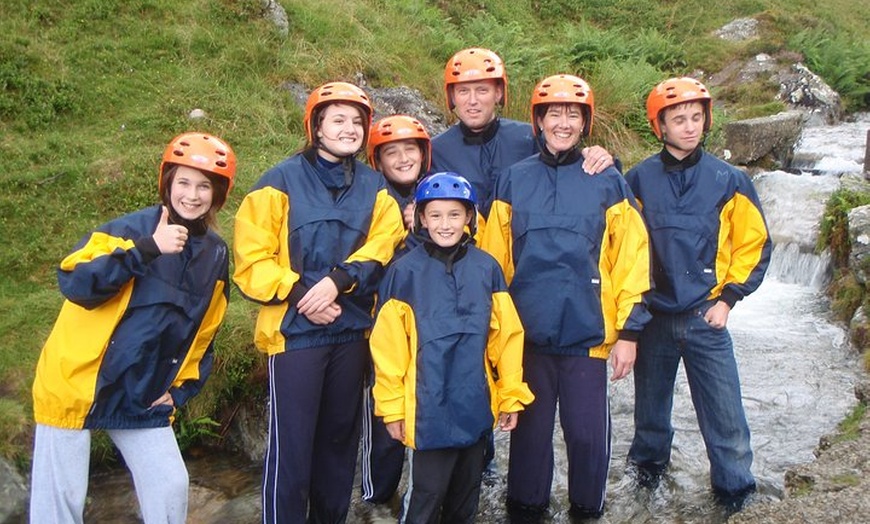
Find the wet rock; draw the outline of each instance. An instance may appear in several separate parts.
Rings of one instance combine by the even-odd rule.
[[[286,12],[281,4],[275,0],[261,0],[261,4],[264,10],[266,19],[272,22],[278,31],[283,36],[287,36],[289,33],[289,20]]]
[[[796,111],[790,111],[771,116],[737,121],[726,124],[724,129],[725,133],[726,148],[730,153],[730,162],[743,165],[756,162],[765,157],[770,157],[777,167],[787,166],[793,154],[795,145],[800,136],[804,120],[803,113]]]
[[[723,26],[714,32],[715,35],[722,39],[730,41],[742,41],[754,38],[758,36],[758,21],[752,18],[740,18],[732,21]]]
[[[783,501],[759,503],[751,506],[729,519],[729,524],[783,524],[812,522],[816,524],[845,524],[870,522],[870,499],[867,494],[870,487],[870,414],[865,414],[855,433],[830,435],[823,438],[815,453],[818,457],[814,462],[798,466],[788,471],[785,476],[786,492]],[[862,386],[856,389],[856,396],[866,398],[870,385],[865,378]]]
[[[304,109],[310,92],[308,88],[301,84],[292,82],[287,82],[281,85],[281,88],[289,92],[291,95],[295,103],[302,109]]]
[[[865,351],[870,345],[870,324],[866,312],[862,306],[857,309],[850,321],[849,328],[850,339],[852,346],[861,351]]]
[[[29,495],[28,494],[26,483],[23,477],[19,474],[14,466],[0,458],[0,523],[5,523],[20,522],[25,513]]]
[[[191,120],[198,120],[203,119],[207,117],[205,111],[199,108],[195,108],[189,112],[188,117]]]
[[[808,112],[808,123],[814,125],[839,123],[844,115],[839,94],[830,87],[817,75],[811,71],[803,63],[795,63],[788,68],[779,72],[774,79],[780,83],[780,89],[777,99],[781,100],[793,108]]]
[[[712,74],[706,83],[710,87],[715,87],[740,84],[748,84],[757,81],[770,81],[771,77],[782,67],[778,58],[764,53],[760,53],[752,58],[744,61],[735,61],[728,64],[719,71]],[[783,60],[792,63],[798,58],[792,57],[787,57]]]
[[[372,99],[375,110],[375,119],[395,114],[406,114],[417,118],[424,126],[429,133],[433,137],[447,129],[447,122],[444,116],[436,106],[424,98],[418,90],[403,86],[398,87],[376,88],[368,89]]]
[[[849,259],[849,268],[854,274],[859,283],[866,285],[868,282],[870,267],[870,205],[866,205],[851,209],[848,214],[849,234],[851,249]]]
[[[267,407],[268,403],[264,400],[261,404],[252,406],[248,405],[242,405],[233,417],[227,437],[228,445],[242,453],[255,462],[259,463],[263,461],[265,455],[268,432]]]
[[[870,380],[864,380],[855,385],[855,396],[861,403],[870,405]]]
[[[843,109],[839,95],[818,76],[810,70],[801,62],[802,56],[789,52],[782,52],[774,55],[761,53],[748,60],[732,62],[713,74],[706,83],[710,87],[757,84],[760,86],[769,85],[777,90],[776,100],[782,101],[789,109],[805,112],[808,125],[834,124],[840,122],[843,116]]]

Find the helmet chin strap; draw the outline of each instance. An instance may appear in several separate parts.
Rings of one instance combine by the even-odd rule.
[[[325,151],[336,158],[343,159],[348,157],[352,157],[359,153],[362,148],[350,154],[345,154],[345,155],[337,153],[326,146],[320,138],[318,137],[315,142],[315,146],[317,149],[321,149]],[[337,141],[338,139],[338,135],[331,137],[327,135],[321,130],[319,132],[320,136],[325,136],[328,140]],[[362,143],[365,144],[365,136]]]

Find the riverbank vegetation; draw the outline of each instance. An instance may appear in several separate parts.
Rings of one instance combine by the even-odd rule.
[[[829,199],[820,226],[820,232],[817,244],[817,251],[830,250],[833,269],[833,278],[828,290],[831,300],[831,310],[839,321],[850,324],[859,308],[867,314],[870,310],[870,292],[867,288],[867,284],[861,282],[855,272],[860,272],[865,275],[870,274],[870,259],[863,259],[859,267],[851,267],[849,261],[852,247],[848,219],[849,212],[854,208],[870,204],[870,191],[844,187],[834,192]],[[856,325],[852,330],[852,342],[863,355],[864,369],[870,373],[870,333],[865,325]]]
[[[718,71],[731,62],[760,54],[794,53],[840,93],[848,110],[870,109],[870,45],[865,38],[870,16],[860,0],[728,0],[703,5],[689,0],[535,0],[531,1],[279,0],[290,20],[286,36],[265,17],[262,0],[3,0],[0,13],[0,239],[0,455],[27,466],[32,428],[29,392],[36,360],[61,304],[54,273],[57,263],[81,236],[107,219],[156,202],[156,172],[163,146],[173,135],[193,128],[214,133],[230,141],[240,158],[237,186],[220,218],[224,236],[231,242],[232,216],[246,189],[263,171],[303,144],[302,111],[283,84],[294,81],[311,87],[328,80],[365,78],[371,87],[410,86],[442,105],[444,62],[458,49],[476,44],[496,50],[505,59],[510,77],[508,117],[527,120],[528,93],[538,79],[556,72],[579,73],[596,89],[595,141],[618,153],[628,167],[657,148],[645,120],[643,104],[650,87],[666,76]],[[262,402],[263,362],[250,343],[255,309],[233,290],[229,314],[216,342],[217,362],[210,383],[180,416],[185,442],[222,432],[239,402]],[[779,111],[771,86],[723,86],[717,93],[716,122]],[[724,41],[712,32],[739,16],[758,19],[760,38],[739,42]],[[206,118],[190,122],[187,114],[196,107],[205,111]]]

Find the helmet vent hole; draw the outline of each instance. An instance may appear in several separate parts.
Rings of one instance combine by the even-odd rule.
[[[219,160],[214,163],[219,167],[224,168],[226,168],[227,166],[226,162],[222,160]]]
[[[173,155],[180,157],[184,156],[184,152],[181,150],[177,149],[173,151]]]

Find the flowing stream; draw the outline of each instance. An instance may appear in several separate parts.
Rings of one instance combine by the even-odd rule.
[[[813,451],[821,436],[832,431],[856,404],[852,389],[861,372],[843,327],[829,320],[829,304],[822,291],[830,273],[828,256],[813,253],[820,217],[829,194],[840,185],[840,175],[861,173],[870,114],[863,114],[854,122],[831,126],[806,128],[795,154],[795,167],[803,173],[768,172],[754,178],[775,243],[772,262],[763,286],[733,309],[729,323],[740,368],[744,401],[750,426],[755,457],[753,468],[759,485],[758,499],[778,499],[783,497],[785,471],[790,467],[814,460]],[[676,429],[671,466],[663,482],[653,491],[638,489],[624,472],[625,459],[632,435],[633,385],[630,377],[611,386],[613,449],[606,512],[600,523],[640,523],[651,522],[706,523],[724,522],[727,517],[710,496],[707,458],[690,399],[684,372],[681,368],[676,387],[673,420]],[[188,458],[191,480],[190,523],[259,523],[259,465],[237,456],[208,455]],[[136,522],[137,506],[128,475],[122,469],[95,472],[92,476],[87,522]],[[485,523],[508,522],[504,507],[508,435],[497,433],[495,473],[484,481],[478,522]],[[557,430],[554,440],[556,447],[556,469],[547,523],[570,522],[567,514],[566,465],[561,433]],[[348,523],[396,522],[390,511],[360,504],[356,487]]]

